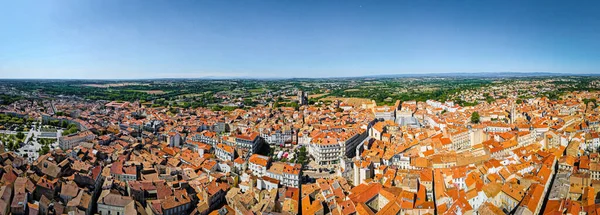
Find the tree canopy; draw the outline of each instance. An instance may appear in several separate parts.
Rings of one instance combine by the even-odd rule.
[[[480,116],[478,112],[473,112],[471,116],[471,123],[479,123],[480,121]]]

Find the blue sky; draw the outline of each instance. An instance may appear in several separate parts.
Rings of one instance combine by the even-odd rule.
[[[600,1],[526,1],[388,1],[236,0],[155,1],[151,0],[103,1],[69,0],[42,1],[4,1],[0,6],[0,78],[197,78],[211,76],[242,77],[330,77],[384,74],[409,74],[463,72],[533,72],[600,73]]]

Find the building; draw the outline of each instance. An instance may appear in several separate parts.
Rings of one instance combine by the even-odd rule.
[[[225,195],[227,194],[227,190],[229,190],[229,186],[225,183],[210,182],[206,187],[200,195],[201,195],[203,200],[198,204],[202,204],[205,203],[207,207],[207,212],[214,210],[221,206],[224,201],[225,203]]]
[[[334,165],[339,163],[340,158],[345,154],[345,151],[340,144],[337,139],[331,138],[326,138],[324,139],[313,139],[311,145],[310,143],[309,152],[315,159],[318,165],[325,166],[333,167]]]
[[[511,211],[516,207],[517,207],[525,195],[523,186],[516,184],[505,183],[502,187],[500,194],[500,199],[502,203],[503,208],[507,209],[507,211]]]
[[[271,145],[279,145],[290,144],[295,141],[296,141],[294,137],[295,135],[294,131],[290,128],[281,128],[279,129],[262,129],[260,133],[260,135],[265,141],[266,142]]]
[[[248,166],[252,173],[253,174],[259,177],[266,175],[267,171],[268,166],[269,168],[270,162],[270,157],[257,154],[253,154],[249,159]]]
[[[27,207],[28,197],[28,193],[24,192],[15,192],[12,202],[10,206],[10,210],[11,214],[18,215],[20,215],[25,214]]]
[[[124,215],[135,214],[137,213],[135,207],[135,201],[131,197],[127,196],[122,196],[118,194],[112,193],[108,190],[103,190],[98,199],[97,204],[98,214],[103,215]]]
[[[535,142],[535,136],[532,132],[526,131],[522,131],[517,133],[517,139],[519,146],[526,146],[531,144]]]
[[[59,140],[59,147],[64,150],[67,150],[75,147],[79,145],[79,143],[94,140],[95,136],[91,131],[87,130],[84,131],[66,136],[60,137]]]
[[[137,170],[136,166],[128,166],[124,167],[122,161],[116,161],[118,162],[114,162],[110,168],[110,175],[114,178],[121,181],[133,181],[137,180]]]
[[[302,106],[303,105],[308,105],[308,93],[300,90],[297,95],[298,104]]]
[[[541,207],[543,203],[543,196],[545,192],[544,186],[540,184],[533,184],[531,186],[516,210],[515,214],[520,214],[518,215],[524,214],[528,215],[539,214]]]
[[[215,152],[216,157],[222,160],[227,161],[233,161],[235,157],[235,151],[232,147],[224,144],[218,143]]]
[[[182,138],[180,134],[176,132],[170,132],[168,135],[168,145],[172,147],[181,147],[182,143]]]
[[[64,202],[68,202],[72,199],[76,197],[79,193],[79,189],[77,185],[72,181],[67,182],[69,183],[64,183],[62,184],[60,194],[59,193],[60,198],[64,200]]]
[[[167,198],[160,201],[162,213],[162,215],[171,215],[186,214],[191,207],[191,200],[186,191],[185,190],[177,189],[179,190],[175,190],[174,195],[170,196],[167,197]]]
[[[270,167],[266,172],[266,176],[278,180],[280,184],[287,186],[294,187],[298,187],[300,184],[300,180],[302,165],[300,164],[293,164],[281,162],[273,162]]]
[[[249,152],[253,154],[258,152],[258,151],[263,143],[264,143],[264,139],[258,135],[260,134],[256,132],[249,132],[249,133],[238,135],[235,138],[235,143],[236,147],[249,150]]]
[[[8,207],[11,202],[12,190],[11,186],[3,185],[5,186],[0,187],[0,215],[7,215],[9,214]]]
[[[10,206],[10,212],[13,214],[24,214],[27,210],[29,195],[29,194],[26,189],[26,185],[28,181],[28,179],[24,177],[17,177],[13,184],[14,188],[14,196],[12,200],[12,202]]]
[[[366,138],[369,135],[366,131],[361,129],[361,130],[350,132],[348,136],[350,136],[349,138],[344,141],[343,145],[345,149],[344,153],[346,157],[351,158],[355,157],[356,156],[356,152],[357,146],[361,144]]]
[[[269,191],[278,188],[280,183],[282,183],[278,180],[267,176],[262,176],[256,180],[256,188],[260,190],[267,190]]]
[[[192,136],[191,137],[192,140],[205,143],[210,145],[214,147],[215,145],[219,143],[219,139],[216,132],[214,132],[207,130],[205,130]]]
[[[373,112],[375,116],[376,119],[387,120],[395,121],[396,117],[396,112],[400,104],[400,103],[399,99],[395,104],[394,106],[390,106],[384,105],[386,106],[374,106],[373,108]]]
[[[470,148],[472,144],[471,145],[471,140],[469,130],[464,128],[460,128],[455,130],[450,134],[450,139],[452,143],[452,149],[455,150],[461,150]]]
[[[360,160],[354,162],[353,170],[354,170],[353,178],[354,186],[357,186],[364,182],[367,178],[368,179],[372,178],[374,174],[374,169],[372,161]]]

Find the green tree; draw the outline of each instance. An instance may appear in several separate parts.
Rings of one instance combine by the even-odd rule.
[[[68,129],[77,129],[77,125],[72,123],[68,125],[67,128]]]
[[[253,106],[254,104],[253,100],[249,98],[245,98],[243,102],[244,106]]]
[[[17,150],[20,146],[21,145],[17,142],[12,142],[11,149],[13,151]]]
[[[583,99],[583,101],[586,105],[587,107],[589,104],[590,103],[594,104],[595,107],[596,105],[596,99]]]
[[[41,147],[41,151],[40,149],[39,153],[41,155],[47,154],[50,150],[49,146],[47,145],[49,144],[45,144]]]
[[[21,132],[18,132],[16,135],[17,138],[20,139],[24,139],[25,135]]]
[[[223,107],[224,106],[219,105],[215,105],[217,106],[212,107],[212,111],[221,111]]]
[[[64,130],[62,134],[64,136],[65,136],[79,132],[78,131],[78,130],[76,126],[74,127],[69,127],[69,129]]]
[[[227,111],[232,111],[238,109],[238,107],[236,106],[226,106],[225,108],[224,106],[222,110]]]
[[[68,127],[69,123],[67,121],[63,120],[62,122],[61,120],[61,127],[66,128]]]
[[[480,121],[480,116],[478,112],[473,112],[471,116],[471,123],[479,123]]]
[[[305,147],[303,146],[299,148],[297,155],[296,163],[305,164],[307,161],[307,151]]]

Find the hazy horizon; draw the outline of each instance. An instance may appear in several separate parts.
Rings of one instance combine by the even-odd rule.
[[[383,74],[373,75],[349,76],[310,77],[263,77],[241,76],[218,76],[196,77],[160,77],[154,78],[150,77],[144,78],[65,78],[4,78],[0,77],[0,80],[57,80],[90,81],[116,81],[161,80],[242,80],[276,80],[299,79],[347,79],[380,78],[429,78],[433,77],[448,78],[507,78],[530,77],[546,77],[581,76],[600,76],[600,73],[571,73],[549,72],[491,72],[471,73],[449,72],[444,72],[442,73],[418,73]]]
[[[226,77],[231,78],[258,78],[262,79],[356,77],[377,75],[504,72],[529,73],[600,74],[600,61],[600,1],[582,1],[575,3],[560,1],[469,1],[459,2],[383,1],[375,3],[370,1],[167,1],[42,1],[7,1],[0,10],[0,26],[4,27],[0,39],[0,79],[141,79]]]

